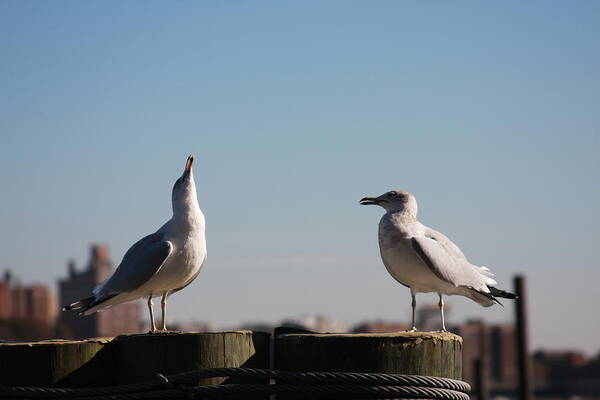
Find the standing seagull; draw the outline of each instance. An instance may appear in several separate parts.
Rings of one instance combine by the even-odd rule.
[[[495,303],[500,304],[496,297],[515,299],[516,295],[496,288],[492,285],[497,284],[488,268],[476,266],[470,263],[460,249],[444,235],[420,223],[417,219],[417,201],[411,193],[404,191],[390,191],[376,198],[366,197],[360,200],[361,205],[379,205],[387,211],[379,222],[379,244],[382,260],[387,270],[398,282],[410,288],[412,300],[412,331],[416,331],[415,322],[416,292],[436,292],[439,296],[439,306],[441,315],[442,331],[446,331],[443,308],[443,294],[465,296],[485,307],[491,306]]]
[[[91,296],[66,306],[63,310],[80,310],[81,314],[88,315],[118,304],[146,297],[150,315],[151,332],[157,332],[153,312],[153,298],[161,296],[162,326],[160,330],[166,331],[166,308],[168,296],[186,287],[198,276],[206,259],[207,253],[205,235],[205,220],[198,203],[192,168],[193,155],[189,155],[183,174],[175,183],[172,192],[173,216],[160,229],[136,242],[126,253],[113,275],[94,289]]]

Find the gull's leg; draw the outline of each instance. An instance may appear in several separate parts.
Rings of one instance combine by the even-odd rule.
[[[162,325],[161,330],[163,331],[167,331],[166,324],[166,310],[167,302],[168,292],[165,292],[162,297],[161,303],[162,315]]]
[[[438,293],[439,297],[439,301],[438,305],[440,309],[441,316],[441,320],[442,326],[441,332],[447,332],[445,325],[444,314],[443,306],[444,306],[443,298],[441,293]]]
[[[412,300],[411,304],[412,310],[412,328],[408,331],[411,332],[416,332],[417,330],[416,326],[415,325],[415,319],[416,299],[416,294],[411,288],[411,296]]]
[[[151,294],[148,298],[148,303],[147,301],[150,317],[151,328],[150,333],[154,333],[156,332],[156,328],[154,320],[153,307],[153,303],[154,305]]]

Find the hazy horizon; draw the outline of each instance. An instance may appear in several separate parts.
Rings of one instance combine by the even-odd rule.
[[[54,282],[65,275],[67,261],[87,262],[90,243],[108,243],[115,265],[133,242],[157,229],[171,216],[170,192],[190,152],[196,155],[195,174],[199,200],[207,221],[208,262],[196,282],[170,300],[172,319],[213,321],[219,327],[320,311],[342,321],[369,319],[409,320],[410,292],[390,278],[381,262],[377,245],[377,225],[383,210],[359,205],[357,200],[393,189],[411,190],[419,202],[419,220],[451,237],[475,264],[491,267],[501,288],[511,289],[514,273],[528,276],[532,348],[574,348],[597,354],[600,315],[595,307],[600,268],[595,244],[600,234],[600,114],[598,110],[600,87],[600,3],[591,1],[540,3],[503,2],[499,3],[343,2],[242,2],[208,3],[26,2],[0,2],[0,135],[0,223],[0,269],[11,268],[26,282]],[[513,320],[513,304],[485,309],[465,298],[448,297],[454,322],[469,317],[505,322]],[[435,301],[433,295],[418,295],[418,304]]]

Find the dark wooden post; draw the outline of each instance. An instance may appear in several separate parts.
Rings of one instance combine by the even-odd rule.
[[[518,297],[515,303],[517,338],[517,353],[519,377],[519,400],[533,400],[533,394],[531,380],[531,373],[528,342],[528,324],[527,311],[526,280],[524,276],[519,275],[514,277],[514,287],[515,293]]]
[[[0,384],[12,386],[69,387],[108,386],[119,384],[138,382],[153,379],[159,373],[166,375],[200,369],[227,367],[243,367],[268,368],[270,353],[270,334],[247,331],[230,331],[205,333],[195,332],[125,335],[114,338],[73,341],[50,341],[31,343],[0,343]],[[226,378],[210,378],[198,383],[207,385],[221,384]],[[232,379],[228,383],[237,381]]]
[[[384,334],[313,334],[297,333],[277,335],[275,339],[275,368],[282,370],[392,373],[425,375],[461,379],[462,375],[462,337],[450,333],[432,332],[400,332]],[[285,398],[296,398],[293,396],[285,396]]]
[[[113,384],[113,373],[114,363],[113,354],[110,350],[111,339],[93,339],[77,341],[56,340],[27,343],[0,343],[0,384],[12,386],[55,386],[74,387],[108,385]]]
[[[270,334],[247,331],[227,331],[225,332],[192,333],[186,332],[176,333],[127,335],[116,338],[117,370],[117,383],[133,383],[151,379],[159,373],[166,375],[200,369],[235,367],[260,368],[269,368],[269,348]],[[226,378],[209,378],[198,383],[208,385],[214,385],[222,383]],[[240,381],[228,379],[228,383]]]

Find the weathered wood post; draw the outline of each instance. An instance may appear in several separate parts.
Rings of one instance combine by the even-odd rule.
[[[139,382],[153,378],[159,373],[166,375],[200,369],[236,367],[257,368],[269,368],[270,348],[270,334],[261,332],[243,331],[206,332],[204,333],[192,332],[128,335],[117,337],[115,341],[116,347],[117,382],[119,384]],[[227,378],[211,378],[201,380],[198,384],[209,385],[216,385],[222,383]],[[228,379],[227,383],[238,382],[238,380]]]
[[[114,361],[110,346],[111,339],[92,339],[76,341],[66,340],[56,340],[26,343],[0,343],[0,384],[12,386],[38,386],[42,387],[53,386],[75,387],[109,385],[113,383],[112,365]]]
[[[247,331],[231,331],[227,332],[193,332],[125,335],[114,338],[67,341],[60,340],[30,343],[0,343],[0,384],[10,386],[73,387],[111,386],[154,379],[158,373],[166,375],[200,369],[228,367],[241,367],[268,368],[270,356],[270,334]],[[222,383],[226,378],[212,378],[200,381],[199,384],[214,385]]]
[[[462,338],[452,333],[440,332],[398,332],[396,333],[366,334],[317,334],[295,333],[277,335],[275,339],[275,368],[283,370],[388,373],[426,375],[458,379],[462,379]],[[285,398],[294,398],[292,395]]]

